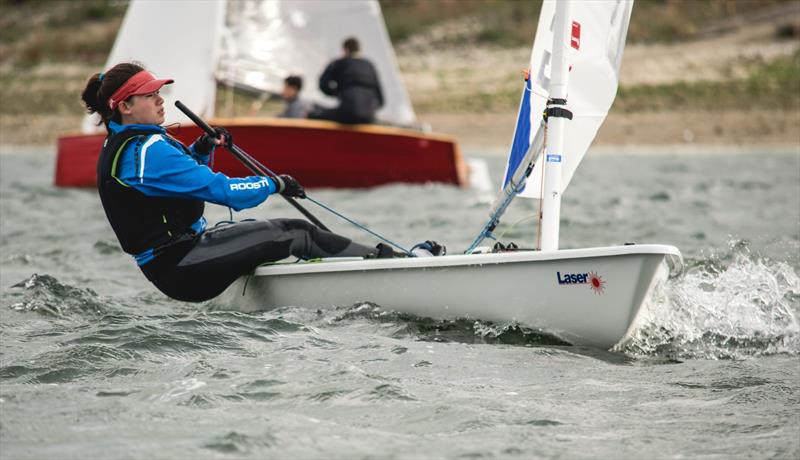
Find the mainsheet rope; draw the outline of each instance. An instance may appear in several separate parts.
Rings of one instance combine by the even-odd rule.
[[[377,233],[366,226],[346,216],[327,205],[317,200],[306,194],[306,199],[358,228],[369,233],[382,241],[395,247],[406,253],[408,256],[414,256],[413,253],[397,243]],[[242,152],[255,164],[266,172],[273,176],[278,176],[274,172],[261,163],[256,159],[245,152]]]
[[[226,147],[238,160],[251,170],[254,166],[257,171],[252,171],[262,176],[278,177],[278,175],[240,148],[235,145],[229,140]],[[328,206],[306,195],[306,199],[328,211],[360,229],[364,230],[382,241],[401,250],[410,257],[415,257],[411,250],[405,249],[404,247],[373,231],[364,225],[359,223]],[[174,105],[178,108],[210,136],[216,138],[218,134],[204,121],[180,101],[176,101]],[[283,197],[306,217],[314,223],[326,230],[325,226],[301,206],[288,197]],[[247,165],[248,161],[252,165]]]

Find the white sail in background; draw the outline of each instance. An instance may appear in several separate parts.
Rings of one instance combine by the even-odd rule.
[[[353,36],[360,40],[363,55],[374,63],[383,88],[385,105],[376,115],[380,121],[407,126],[415,122],[415,115],[403,83],[377,0],[235,0],[223,1],[201,0],[132,0],[129,6],[104,70],[120,62],[138,61],[159,77],[175,79],[175,84],[165,86],[161,92],[170,108],[179,99],[202,117],[214,117],[217,79],[263,91],[280,93],[286,76],[299,73],[304,79],[302,99],[330,106],[336,105],[336,100],[323,95],[318,87],[318,79],[328,62],[342,55],[341,44],[348,37]],[[98,117],[86,116],[82,125],[84,133],[98,132],[103,128],[97,126]],[[180,111],[169,109],[165,124],[190,121]]]
[[[573,119],[568,122],[564,138],[561,193],[566,188],[603,122],[617,93],[620,66],[633,4],[633,0],[604,0],[600,1],[577,1],[572,3],[570,15],[571,27],[571,41],[568,46],[568,63],[570,68],[567,107],[573,114]],[[531,74],[530,110],[531,126],[538,127],[550,92],[550,62],[552,54],[553,22],[556,0],[545,0],[542,7],[530,62]],[[520,197],[540,198],[543,161],[538,161]],[[535,135],[537,129],[531,129],[531,136]]]
[[[101,71],[107,70],[117,63],[135,61],[140,62],[159,78],[173,78],[176,84],[164,86],[161,91],[168,109],[165,125],[176,122],[189,123],[189,119],[179,110],[174,109],[174,100],[180,100],[201,116],[208,117],[213,116],[216,90],[215,72],[218,60],[219,36],[222,31],[225,3],[216,1],[188,2],[180,0],[140,1],[130,3],[105,67]],[[97,132],[104,128],[97,126],[97,115],[85,118],[82,127],[85,133]]]
[[[318,80],[326,65],[332,60],[342,56],[342,43],[350,36],[357,38],[361,45],[361,54],[375,65],[384,93],[385,104],[377,114],[378,120],[401,125],[412,124],[416,119],[401,77],[395,55],[384,23],[380,7],[376,0],[309,0],[297,1],[275,0],[241,0],[229,2],[226,37],[220,79],[271,93],[280,93],[284,78],[293,73],[303,77],[304,83],[301,99],[328,106],[335,106],[336,100],[325,95],[319,90]]]

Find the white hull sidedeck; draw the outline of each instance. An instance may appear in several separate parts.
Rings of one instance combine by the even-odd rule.
[[[362,302],[374,303],[386,309],[442,320],[469,318],[502,323],[513,321],[558,337],[571,343],[609,349],[628,334],[641,307],[657,284],[680,269],[681,255],[677,248],[664,245],[631,245],[615,247],[576,249],[543,252],[533,251],[400,259],[355,260],[271,265],[258,268],[252,276],[239,278],[222,296],[222,303],[233,310],[258,311],[284,306],[299,306],[313,308],[353,305]]]

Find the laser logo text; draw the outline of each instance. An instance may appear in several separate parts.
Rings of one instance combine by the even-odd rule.
[[[556,272],[557,280],[559,285],[573,285],[588,284],[593,291],[598,294],[603,294],[605,289],[606,282],[602,278],[602,277],[595,272],[577,273],[565,273],[563,274],[559,271]]]

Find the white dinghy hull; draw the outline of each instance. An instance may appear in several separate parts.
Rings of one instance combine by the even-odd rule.
[[[228,308],[243,311],[259,311],[284,306],[299,306],[313,308],[348,306],[363,302],[375,303],[385,309],[441,320],[466,318],[503,323],[514,322],[556,336],[573,344],[609,349],[629,333],[641,308],[658,284],[679,271],[682,256],[676,247],[662,245],[631,245],[627,246],[562,250],[545,252],[531,251],[400,259],[326,261],[314,263],[278,264],[258,268],[252,276],[239,278],[219,299]]]

